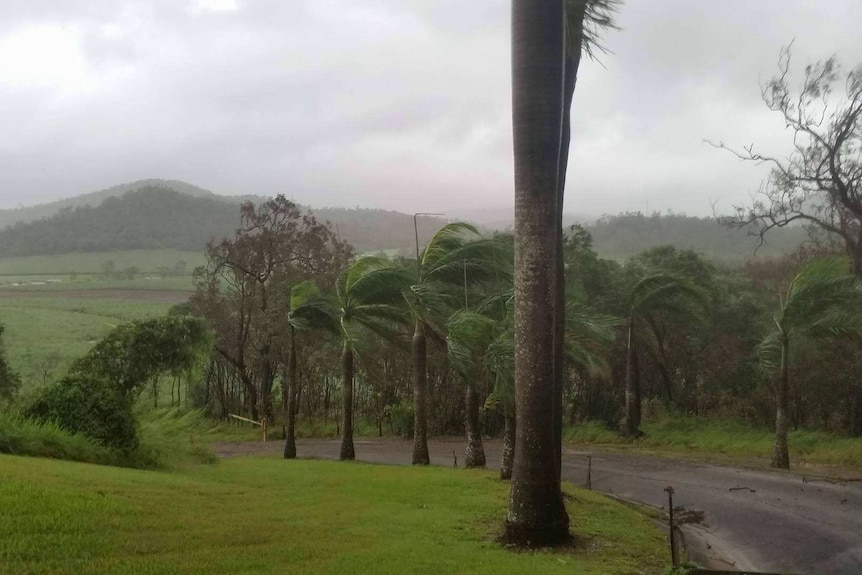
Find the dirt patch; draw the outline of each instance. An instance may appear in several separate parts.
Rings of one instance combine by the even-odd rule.
[[[0,289],[0,298],[13,298],[34,297],[57,298],[108,299],[142,301],[168,303],[182,303],[188,300],[191,292],[176,290],[119,289],[96,289],[42,290]]]

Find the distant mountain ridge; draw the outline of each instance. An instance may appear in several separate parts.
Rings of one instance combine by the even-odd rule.
[[[0,228],[0,257],[6,257],[120,250],[171,249],[202,251],[208,239],[231,236],[239,224],[239,205],[247,199],[256,203],[264,198],[253,196],[222,196],[182,181],[150,179],[117,186],[48,204],[11,210],[0,210],[0,227],[6,221],[6,228]],[[751,258],[759,242],[746,231],[726,228],[713,219],[674,214],[644,214],[636,212],[603,217],[582,225],[592,233],[594,247],[600,256],[624,259],[642,250],[661,245],[693,250],[717,261],[737,262]],[[411,255],[414,249],[413,215],[379,209],[315,208],[310,210],[320,221],[329,221],[337,234],[361,252],[389,250]],[[779,256],[795,250],[807,237],[803,228],[785,228],[769,233],[769,243],[757,253],[763,256]],[[424,244],[446,219],[421,217],[419,221],[419,240]],[[581,218],[567,214],[567,226]],[[485,223],[485,229],[508,228]]]

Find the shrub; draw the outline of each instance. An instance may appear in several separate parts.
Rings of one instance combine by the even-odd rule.
[[[413,437],[414,429],[414,414],[412,402],[406,401],[402,401],[397,404],[386,406],[384,413],[388,419],[392,432],[406,438]]]
[[[93,375],[77,372],[73,372],[43,391],[38,397],[25,411],[25,415],[42,422],[53,422],[68,432],[85,434],[105,446],[127,453],[135,450],[139,446],[132,406],[133,396],[106,379]]]

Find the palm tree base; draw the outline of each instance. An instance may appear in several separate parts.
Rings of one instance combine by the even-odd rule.
[[[504,532],[497,540],[504,545],[511,547],[533,549],[537,548],[558,547],[568,546],[574,544],[574,539],[569,530],[568,521],[538,526],[525,526],[511,522],[507,520],[504,527]]]
[[[470,468],[484,468],[486,465],[486,458],[482,442],[481,437],[477,436],[468,440],[465,456],[465,467]]]

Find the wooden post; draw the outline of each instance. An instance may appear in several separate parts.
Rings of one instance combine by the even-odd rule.
[[[267,419],[265,416],[262,420],[263,441],[263,442],[267,442],[267,431],[268,433]]]
[[[587,489],[589,490],[593,489],[591,487],[591,455],[588,455],[587,478]]]
[[[674,491],[673,487],[668,486],[664,491],[668,492],[669,504],[669,536],[671,551],[672,564],[675,569],[678,565],[677,549],[675,543],[673,498]]]

